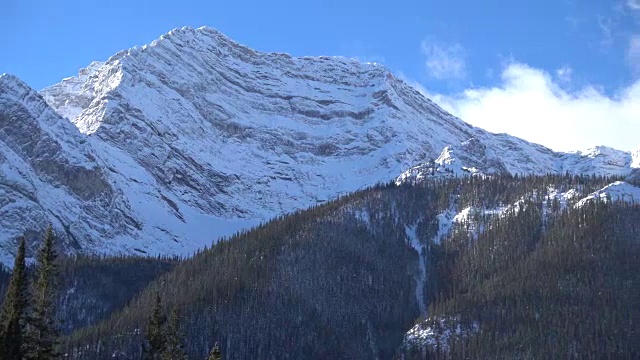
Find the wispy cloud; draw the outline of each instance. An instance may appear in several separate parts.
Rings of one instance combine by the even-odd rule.
[[[563,83],[567,83],[571,82],[573,73],[573,69],[570,66],[566,65],[556,70],[556,75],[559,81]]]
[[[608,95],[595,86],[583,86],[576,89],[564,84],[550,73],[521,63],[513,62],[503,67],[499,84],[492,87],[472,87],[453,95],[433,94],[418,84],[413,84],[423,93],[451,113],[472,124],[494,132],[505,132],[533,142],[542,144],[556,150],[566,150],[582,149],[596,145],[605,145],[628,150],[636,147],[640,142],[638,135],[640,131],[640,81],[626,88],[621,89],[614,95]]]
[[[565,18],[565,21],[569,24],[571,29],[573,30],[577,30],[580,26],[583,21],[583,20],[575,16],[571,15],[567,15]]]
[[[636,78],[640,76],[640,34],[637,34],[630,37],[629,43],[627,57],[632,70],[633,74]]]
[[[613,43],[613,29],[614,23],[611,18],[598,15],[597,17],[598,21],[598,26],[600,30],[601,34],[601,39],[600,44],[605,47],[610,47]]]
[[[456,43],[447,45],[434,42],[427,40],[423,40],[421,47],[423,53],[427,58],[425,63],[428,75],[436,79],[442,80],[451,79],[462,79],[466,77],[466,54],[464,49],[460,44]]]
[[[640,0],[628,0],[627,3],[627,5],[630,9],[635,10],[640,10]]]

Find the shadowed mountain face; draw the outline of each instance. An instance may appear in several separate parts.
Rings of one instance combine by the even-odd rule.
[[[324,202],[341,194],[383,181],[389,181],[418,163],[403,178],[422,178],[434,160],[452,173],[591,173],[626,176],[639,163],[637,155],[606,148],[562,154],[505,134],[493,134],[471,126],[450,115],[381,66],[335,57],[295,58],[285,54],[258,52],[238,44],[211,28],[183,28],[171,31],[150,44],[119,52],[105,62],[94,62],[74,76],[37,93],[16,78],[5,74],[0,79],[0,251],[2,262],[9,263],[16,237],[26,231],[31,239],[49,222],[63,237],[65,251],[87,253],[189,254],[216,239],[281,214]]]

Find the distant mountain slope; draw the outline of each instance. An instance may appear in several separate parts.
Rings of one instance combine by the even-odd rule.
[[[189,254],[216,239],[278,215],[321,203],[340,195],[377,183],[389,181],[413,166],[436,158],[459,173],[466,167],[481,173],[587,173],[625,175],[639,165],[638,155],[601,147],[590,152],[562,154],[505,134],[493,134],[471,126],[450,115],[381,66],[338,57],[292,57],[286,54],[256,52],[209,28],[182,28],[169,32],[150,44],[119,52],[105,62],[94,62],[78,74],[40,92],[41,97],[13,76],[3,75],[0,79],[0,184],[5,200],[0,205],[0,251],[6,264],[15,247],[13,239],[27,229],[31,237],[49,221],[64,237],[65,251],[87,253],[137,252],[151,254]],[[40,143],[61,149],[52,160],[40,165],[52,152],[33,153],[30,145]],[[70,120],[68,124],[51,109]]]
[[[146,287],[153,280],[175,267],[179,260],[164,258],[131,256],[123,257],[118,256],[112,257],[80,256],[78,257],[59,258],[56,310],[61,332],[67,334],[84,327],[98,323],[124,307],[133,300],[135,295]],[[0,298],[4,298],[10,279],[10,269],[0,267]]]

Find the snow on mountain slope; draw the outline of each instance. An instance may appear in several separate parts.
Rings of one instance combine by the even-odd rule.
[[[593,147],[583,151],[576,151],[568,153],[557,153],[544,151],[531,144],[520,146],[517,150],[513,148],[497,146],[491,148],[500,150],[487,152],[484,144],[479,144],[479,140],[471,139],[460,144],[458,148],[451,146],[446,146],[440,156],[434,160],[428,160],[407,170],[396,179],[396,183],[420,181],[434,177],[438,178],[471,175],[485,175],[495,173],[530,174],[542,174],[549,173],[562,174],[566,173],[575,174],[590,174],[612,176],[629,176],[640,168],[640,151],[626,152],[602,146]]]
[[[1,154],[3,158],[2,181],[23,184],[19,187],[4,187],[8,197],[16,198],[29,185],[33,189],[55,189],[30,192],[29,204],[41,212],[30,217],[32,211],[0,203],[1,213],[17,221],[6,222],[0,235],[0,243],[8,243],[25,228],[34,232],[50,221],[65,234],[66,250],[81,252],[132,252],[188,254],[215,239],[269,218],[330,199],[338,195],[396,177],[410,167],[435,158],[446,173],[519,173],[576,172],[624,174],[635,164],[630,154],[602,149],[596,153],[558,154],[548,149],[505,134],[493,134],[471,126],[449,114],[381,66],[338,57],[292,57],[286,54],[258,52],[241,45],[210,28],[182,28],[171,31],[148,45],[119,52],[105,62],[94,62],[74,76],[39,92],[42,98],[22,84],[30,95],[28,104],[15,89],[19,80],[6,76],[0,86],[6,99],[0,108],[0,116],[21,121],[4,121]],[[42,140],[60,147],[58,162],[45,167],[59,175],[57,179],[38,169],[39,155],[18,151],[13,141],[28,144]],[[25,124],[40,130],[15,132]],[[48,109],[43,99],[63,117]],[[73,175],[82,170],[91,176]]]
[[[171,194],[163,194],[149,174],[120,151],[83,134],[70,122],[62,118],[49,107],[39,94],[15,77],[3,74],[0,78],[0,211],[0,261],[6,264],[11,263],[17,237],[25,233],[32,244],[48,224],[52,224],[63,240],[63,249],[68,252],[91,253],[133,252],[150,253],[187,254],[210,243],[215,235],[226,235],[257,223],[252,220],[223,220],[187,207],[178,210],[171,199]],[[128,171],[124,174],[115,170],[117,166]],[[38,245],[31,245],[31,251],[35,250]]]
[[[446,146],[436,160],[428,160],[418,165],[411,167],[400,175],[396,180],[396,184],[401,184],[405,182],[417,182],[424,181],[430,178],[450,178],[462,176],[484,176],[484,173],[477,168],[472,166],[473,164],[477,165],[481,165],[477,160],[473,161],[460,161],[454,153],[455,152],[452,146]],[[478,141],[474,139],[470,140],[462,143],[463,148],[467,145]],[[499,172],[495,168],[488,171]],[[470,168],[464,165],[470,165]]]
[[[105,63],[94,61],[86,68],[80,69],[77,77],[71,77],[63,79],[61,83],[55,85],[47,89],[47,91],[42,93],[46,101],[61,115],[69,120],[72,120],[79,116],[83,109],[88,107],[94,95],[95,84],[99,82],[99,78],[96,75],[97,70],[101,68]],[[69,98],[67,94],[78,94]]]
[[[132,49],[114,56],[95,75],[104,86],[90,86],[64,100],[48,89],[42,92],[54,106],[93,92],[97,97],[73,121],[82,132],[100,138],[106,145],[122,149],[178,197],[193,206],[224,217],[263,218],[326,200],[341,192],[347,192],[391,177],[425,152],[417,137],[395,129],[400,126],[398,113],[385,104],[385,93],[393,89],[383,68],[343,59],[317,58],[294,59],[282,54],[261,54],[239,45],[210,29],[179,29],[171,32],[149,46]]]
[[[607,186],[602,189],[590,194],[579,201],[575,206],[580,207],[588,202],[597,200],[617,202],[618,201],[623,201],[631,203],[640,203],[640,187],[628,183],[623,181],[617,181]]]
[[[640,163],[636,160],[634,162],[634,156],[637,157],[637,153],[622,151],[603,146],[598,146],[582,151],[578,151],[565,154],[562,158],[562,166],[558,172],[564,172],[569,171],[570,173],[581,174],[612,175],[624,176],[629,174],[631,168],[636,168],[640,167]]]
[[[631,168],[640,168],[640,145],[639,147],[631,151]]]
[[[72,124],[57,115],[35,91],[13,76],[1,75],[0,80],[0,237],[0,253],[4,263],[10,262],[5,257],[15,249],[15,239],[26,230],[28,235],[37,229],[43,229],[47,223],[53,223],[69,235],[66,242],[70,248],[80,247],[79,241],[89,233],[102,234],[117,234],[124,224],[121,214],[109,211],[109,206],[120,201],[115,190],[107,180],[105,172],[97,163],[85,138]]]
[[[521,205],[525,204],[524,198],[521,199],[511,204],[503,204],[499,206],[491,207],[479,207],[469,206],[458,210],[458,206],[454,204],[437,216],[438,224],[438,231],[433,240],[434,243],[440,243],[444,240],[457,228],[469,234],[473,239],[477,239],[480,234],[487,230],[487,227],[494,217],[503,217],[513,211],[518,211]],[[544,194],[539,194],[545,200],[542,209],[546,218],[556,211],[562,210],[571,204],[577,203],[581,197],[581,192],[577,189],[569,189],[559,190],[550,186]],[[553,204],[557,201],[557,208]]]

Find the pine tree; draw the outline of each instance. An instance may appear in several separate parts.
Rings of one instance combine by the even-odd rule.
[[[27,317],[27,326],[26,330],[27,336],[25,344],[25,358],[29,359],[46,360],[59,358],[59,355],[55,349],[58,339],[58,331],[55,316],[55,278],[57,274],[57,266],[56,262],[57,256],[54,246],[55,236],[52,227],[49,226],[45,234],[44,243],[37,255],[37,262],[35,282],[32,291],[32,306]]]
[[[187,357],[184,351],[185,345],[183,335],[180,328],[179,315],[177,308],[174,308],[171,314],[168,324],[166,335],[166,347],[162,357],[165,360],[186,360]]]
[[[164,332],[164,326],[166,319],[162,313],[161,298],[158,292],[156,293],[154,306],[147,325],[146,334],[146,343],[144,349],[144,359],[149,360],[156,360],[161,359],[165,350],[166,338]]]
[[[23,354],[24,326],[27,304],[27,284],[25,257],[25,239],[21,238],[8,290],[5,297],[0,315],[0,359],[15,360],[22,360]]]
[[[217,343],[216,343],[213,348],[212,348],[208,358],[206,359],[209,360],[220,360],[222,359],[222,355],[219,347]]]

